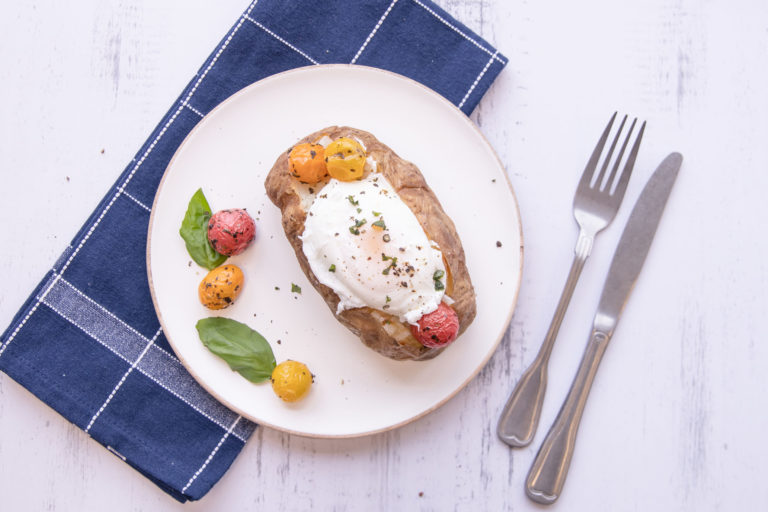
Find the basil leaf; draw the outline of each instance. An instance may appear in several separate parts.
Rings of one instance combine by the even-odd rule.
[[[212,352],[223,359],[234,370],[250,381],[256,383],[262,382],[268,379],[276,365],[275,357],[269,344],[263,336],[243,323],[225,317],[210,317],[199,320],[196,325],[202,343]]]
[[[186,248],[191,258],[198,264],[210,270],[219,266],[225,262],[228,257],[215,251],[208,241],[207,230],[207,224],[212,214],[211,209],[203,193],[202,189],[198,189],[189,201],[188,207],[180,228],[179,233],[185,242]]]

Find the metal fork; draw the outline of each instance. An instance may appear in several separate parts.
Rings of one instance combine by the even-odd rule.
[[[514,447],[525,447],[532,441],[539,419],[547,382],[547,366],[552,349],[567,308],[584,265],[591,251],[596,235],[612,222],[624,196],[637,155],[645,127],[643,122],[622,171],[618,173],[619,166],[637,121],[633,120],[609,174],[606,180],[606,173],[627,119],[625,114],[596,177],[595,172],[616,116],[614,112],[602,134],[588,162],[579,182],[574,199],[574,216],[580,229],[575,249],[575,255],[569,274],[547,334],[536,358],[519,380],[505,406],[498,424],[497,433],[501,440]]]

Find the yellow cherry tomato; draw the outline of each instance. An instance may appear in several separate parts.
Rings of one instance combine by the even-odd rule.
[[[216,310],[225,308],[232,304],[240,293],[242,289],[244,278],[243,272],[239,267],[230,264],[226,264],[215,268],[208,273],[199,284],[198,291],[199,298],[202,304],[210,309]]]
[[[325,149],[325,160],[328,172],[330,176],[340,181],[351,181],[357,179],[362,178],[365,164],[366,157],[365,152],[360,143],[353,139],[345,137],[342,137],[330,143]]]
[[[314,184],[321,180],[328,174],[325,161],[325,148],[318,144],[303,143],[297,145],[292,148],[289,154],[289,168],[291,175],[303,183]]]
[[[299,400],[305,396],[309,390],[313,381],[313,377],[306,364],[291,360],[286,360],[275,367],[271,375],[271,381],[273,389],[279,398],[287,402],[294,402]]]

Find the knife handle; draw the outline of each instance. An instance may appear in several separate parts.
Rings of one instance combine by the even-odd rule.
[[[550,504],[557,500],[562,490],[573,454],[577,432],[588,395],[598,367],[611,336],[593,329],[578,370],[567,396],[554,422],[540,448],[528,474],[526,482],[526,492],[529,498],[541,504]]]

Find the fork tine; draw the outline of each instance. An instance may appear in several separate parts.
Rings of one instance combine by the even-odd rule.
[[[629,179],[632,172],[644,131],[647,122],[643,121],[634,144],[627,159],[627,161],[620,177],[614,195],[617,200],[621,201],[626,190]]]
[[[617,144],[628,116],[626,114],[623,118],[619,127],[612,142],[608,152],[605,157],[599,174],[597,178],[594,183],[594,188],[598,190],[602,190],[602,183],[604,179],[606,171],[612,158],[612,156]],[[621,157],[619,155],[619,160]]]
[[[599,159],[616,116],[618,112],[614,112],[602,134],[590,158],[580,179],[578,186],[579,189],[588,188],[590,184]]]
[[[615,178],[618,171],[619,166],[636,124],[637,118],[634,118],[627,134],[625,138],[619,153],[615,161],[612,169],[604,188],[606,192],[610,193]]]

